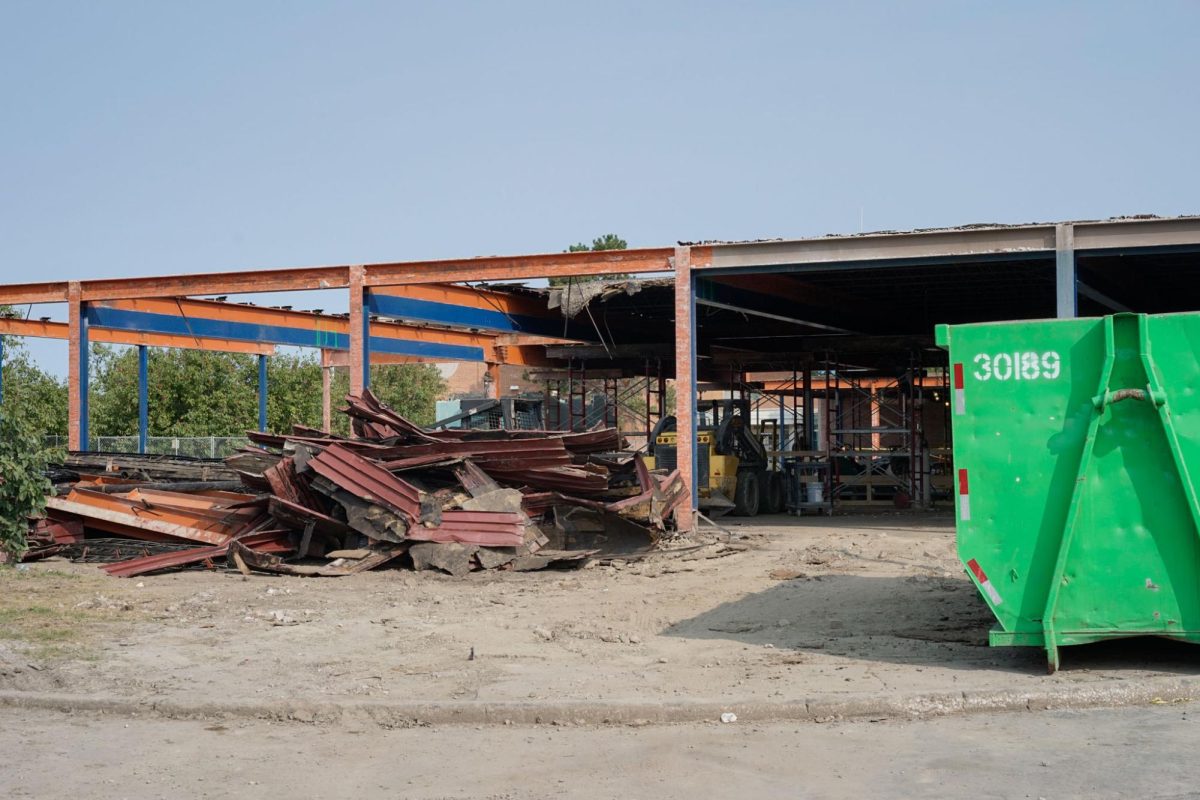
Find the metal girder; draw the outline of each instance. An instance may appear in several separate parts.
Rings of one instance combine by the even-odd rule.
[[[1077,316],[1077,275],[1074,236],[1074,226],[1067,224],[1056,225],[1055,239],[1056,243],[1056,314],[1058,318],[1073,318]]]
[[[543,299],[468,286],[449,284],[419,284],[417,285],[380,287],[371,291],[369,301],[370,312],[386,317],[504,333],[526,333],[558,339],[595,339],[595,334],[575,323],[569,322],[565,325],[561,316],[550,312]]]
[[[241,353],[270,355],[276,351],[275,345],[227,339],[175,335],[93,327],[90,332],[91,341],[100,343]],[[0,318],[0,335],[67,340],[69,336],[69,324],[49,321]]]
[[[718,269],[770,266],[924,259],[971,258],[983,256],[1038,253],[1053,254],[1056,250],[1056,224],[1034,224],[1011,226],[988,226],[904,232],[890,232],[851,236],[831,236],[813,239],[713,244],[710,264],[695,267]],[[1200,246],[1200,216],[1188,217],[1124,219],[1073,222],[1075,251],[1138,249],[1159,247]]]
[[[545,354],[552,359],[600,360],[652,358],[670,358],[674,356],[674,343],[625,344],[608,346],[585,344],[549,345],[545,347]]]
[[[1122,303],[1101,292],[1089,285],[1077,280],[1077,291],[1080,296],[1086,297],[1103,306],[1115,312],[1131,312],[1133,309]]]
[[[366,288],[385,286],[535,278],[672,271],[673,248],[647,248],[618,251],[597,251],[509,256],[490,256],[451,260],[397,262],[363,265],[363,284]],[[333,289],[349,287],[351,265],[325,266],[79,281],[81,300],[85,302],[107,300]],[[16,284],[0,287],[0,304],[20,304],[68,301],[68,282]]]
[[[821,309],[810,301],[802,304],[794,298],[784,297],[725,282],[714,282],[698,278],[696,282],[696,304],[701,305],[835,333],[850,333],[847,329],[796,316],[797,313],[807,316],[811,313],[820,313]],[[744,279],[739,284],[751,283],[752,279]]]
[[[197,335],[305,347],[349,350],[352,326],[349,318],[202,300],[149,298],[88,304],[89,321],[95,326],[167,333],[175,335]],[[402,355],[425,356],[442,360],[486,361],[492,355],[494,336],[460,331],[453,331],[384,322],[372,322],[370,346],[380,352]]]

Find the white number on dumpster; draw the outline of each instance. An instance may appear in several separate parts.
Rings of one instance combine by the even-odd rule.
[[[975,379],[981,381],[995,380],[999,381],[1020,380],[1057,379],[1061,373],[1061,357],[1056,351],[1048,351],[1040,353],[1032,351],[1016,351],[990,354],[982,353],[975,356],[974,361],[977,368],[974,372]]]

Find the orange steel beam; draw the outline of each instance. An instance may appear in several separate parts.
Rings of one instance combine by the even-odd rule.
[[[431,358],[387,353],[371,352],[370,357],[371,366],[434,363],[447,363],[446,359]],[[350,363],[350,350],[323,350],[322,364],[327,367],[347,367]]]
[[[211,351],[271,355],[277,351],[274,345],[242,341],[200,337],[181,336],[90,327],[88,340],[107,344],[140,345],[167,348],[193,349]],[[70,333],[69,323],[34,320],[0,318],[0,335],[10,335],[23,337],[68,340]]]
[[[362,396],[369,378],[369,357],[370,319],[365,308],[367,301],[363,266],[354,266],[348,270],[349,295],[349,317],[348,321],[349,341],[350,394],[356,397]]]
[[[183,298],[142,298],[104,302],[99,305],[126,310],[192,318],[210,319],[342,334],[354,334],[349,318],[302,311],[294,311],[207,300]],[[417,326],[385,321],[371,322],[371,336],[488,348],[494,343],[495,335]]]
[[[533,278],[673,271],[674,248],[646,248],[630,250],[478,257],[462,259],[383,263],[363,265],[363,285],[367,287]],[[82,302],[124,299],[332,289],[349,287],[351,265],[241,271],[79,281]],[[61,302],[69,300],[67,281],[0,286],[0,304],[18,304],[38,302]],[[710,246],[691,247],[691,264],[697,267],[711,264],[712,250]]]
[[[541,346],[509,346],[484,347],[485,363],[521,366],[546,367],[556,366],[561,363],[547,358]],[[446,358],[421,357],[386,353],[370,352],[370,362],[372,366],[405,364],[438,363],[447,363]],[[322,350],[322,364],[331,367],[347,367],[350,363],[350,352],[345,350]],[[372,330],[373,335],[377,335],[373,323]]]
[[[795,383],[789,379],[775,379],[759,380],[751,373],[747,375],[747,382],[763,384],[758,392],[765,394],[798,392],[802,390],[803,381],[798,379]],[[849,388],[852,383],[862,388],[879,389],[894,387],[897,382],[895,378],[874,377],[868,378],[857,378],[842,376],[839,383],[834,383],[844,389]],[[944,378],[933,376],[918,376],[917,386],[936,388],[944,384]],[[825,378],[812,377],[811,382],[811,390],[824,392],[828,384]]]
[[[674,248],[647,248],[621,251],[595,251],[517,256],[496,256],[451,260],[367,265],[364,278],[368,286],[390,286],[408,284],[450,283],[454,282],[598,275],[617,273],[667,272],[673,269]]]
[[[69,315],[68,330],[68,445],[71,450],[85,449],[87,444],[87,414],[86,405],[87,397],[86,374],[81,375],[81,369],[87,362],[84,306],[81,300],[81,288],[79,282],[71,281],[68,290]]]
[[[447,283],[435,283],[395,286],[384,286],[377,289],[376,293],[381,295],[402,297],[473,308],[500,311],[504,313],[534,316],[547,316],[547,308],[545,302],[529,296],[509,294],[499,291]]]

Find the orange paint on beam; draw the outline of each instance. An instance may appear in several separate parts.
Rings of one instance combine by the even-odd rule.
[[[535,278],[598,275],[617,273],[667,272],[672,270],[673,248],[595,251],[517,256],[497,256],[452,260],[367,265],[366,282],[368,286],[385,286]]]
[[[498,291],[454,284],[418,284],[402,286],[384,286],[375,290],[379,295],[402,297],[406,298],[502,312],[508,314],[515,314],[539,317],[548,317],[545,301],[528,296],[516,295]]]
[[[83,282],[83,297],[89,301],[212,294],[237,294],[263,292],[277,292],[345,288],[349,282],[349,268],[343,266],[260,270],[137,278],[89,280]]]
[[[293,311],[217,301],[182,298],[144,298],[103,302],[103,306],[131,311],[270,326],[275,326],[333,334],[350,334],[353,348],[354,327],[349,318],[303,311]],[[493,344],[496,335],[411,325],[384,321],[373,321],[371,325],[371,336],[405,340],[488,348]]]
[[[137,345],[165,348],[192,349],[209,351],[272,355],[277,351],[274,345],[232,340],[201,337],[191,337],[103,328],[89,326],[89,337],[91,341],[108,344]],[[0,335],[9,335],[33,338],[68,340],[70,335],[70,327],[68,323],[34,320],[0,318]]]
[[[52,282],[33,284],[12,284],[0,287],[0,305],[24,305],[36,303],[64,302],[68,300],[68,282]]]
[[[432,358],[386,353],[371,352],[371,366],[434,363],[449,363],[446,358]],[[323,358],[323,362],[329,367],[343,368],[349,366],[350,358],[349,350],[327,350],[327,356]]]
[[[620,251],[595,251],[507,256],[490,256],[460,259],[382,263],[363,266],[363,286],[370,287],[594,275],[622,273],[670,272],[673,268],[674,248],[645,248]],[[352,265],[337,265],[145,277],[88,280],[80,282],[80,301],[87,302],[127,299],[180,297],[202,295],[243,294],[346,288],[350,286]],[[16,284],[0,288],[0,304],[68,301],[67,284],[62,281],[37,284]],[[694,267],[711,265],[712,247],[699,246],[692,250]]]
[[[370,324],[365,307],[366,303],[363,266],[354,266],[349,269],[349,318],[348,325],[350,343],[348,364],[350,372],[350,394],[356,397],[362,396],[365,387],[366,371],[369,367],[367,360],[367,352],[369,333],[368,329]]]
[[[68,290],[69,313],[68,334],[68,441],[69,449],[77,451],[82,449],[84,435],[81,429],[84,396],[80,380],[80,372],[83,361],[87,356],[82,347],[83,304],[81,300],[81,288],[79,282],[71,281]]]

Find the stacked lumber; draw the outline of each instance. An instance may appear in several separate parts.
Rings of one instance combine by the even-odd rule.
[[[579,563],[600,553],[626,554],[650,550],[673,525],[673,511],[687,496],[679,473],[653,474],[638,455],[619,452],[625,443],[612,427],[585,432],[425,430],[386,407],[368,391],[347,400],[353,439],[297,426],[290,435],[248,433],[254,445],[230,456],[223,465],[173,463],[75,455],[63,467],[80,471],[76,482],[59,486],[47,503],[47,520],[91,536],[139,540],[142,553],[104,566],[110,574],[126,577],[182,567],[229,565],[245,572],[342,576],[394,562],[461,575],[486,568],[524,570]],[[225,487],[231,478],[239,491]]]

